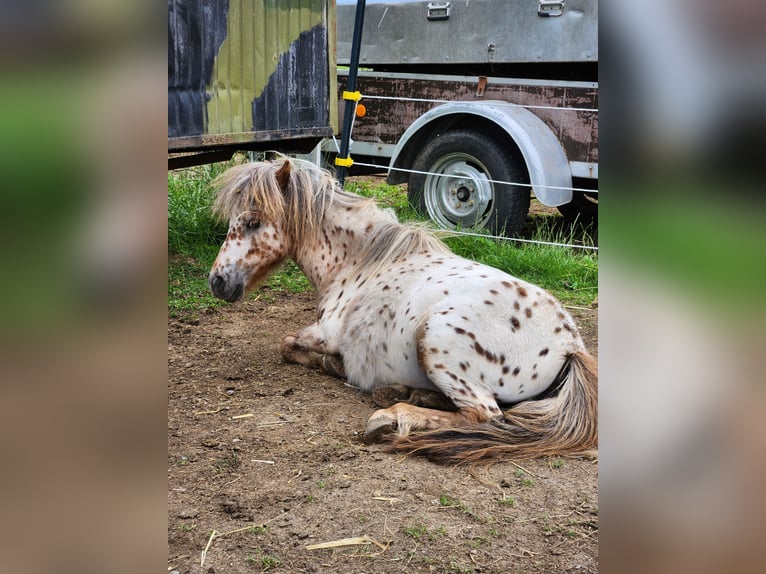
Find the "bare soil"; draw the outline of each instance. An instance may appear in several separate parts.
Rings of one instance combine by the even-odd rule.
[[[597,462],[572,458],[528,460],[502,463],[473,472],[463,467],[441,467],[419,458],[402,458],[360,441],[368,417],[376,408],[370,397],[346,385],[342,380],[282,362],[278,349],[279,339],[314,321],[315,307],[311,293],[289,295],[264,292],[257,298],[181,320],[169,319],[168,448],[168,570],[181,573],[322,572],[354,573],[427,572],[526,573],[597,572],[598,521]],[[597,352],[597,310],[572,311],[591,350]],[[311,545],[366,535],[368,543],[312,550]],[[224,534],[211,541],[201,568],[201,556],[213,531]]]

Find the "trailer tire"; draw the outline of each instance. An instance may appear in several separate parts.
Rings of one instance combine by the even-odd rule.
[[[500,145],[495,139],[483,133],[469,130],[454,130],[439,134],[428,142],[413,162],[413,171],[430,173],[411,173],[408,183],[408,198],[410,203],[419,213],[428,217],[440,227],[449,229],[464,228],[485,228],[496,234],[512,235],[519,232],[524,226],[530,203],[530,189],[525,186],[504,184],[495,182],[527,182],[526,170],[520,155],[515,158],[509,151],[513,147]],[[435,174],[452,174],[452,177],[445,177]]]

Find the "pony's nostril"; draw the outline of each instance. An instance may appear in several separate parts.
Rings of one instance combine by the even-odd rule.
[[[221,291],[225,284],[224,278],[221,275],[217,274],[212,277],[211,286],[214,291]]]

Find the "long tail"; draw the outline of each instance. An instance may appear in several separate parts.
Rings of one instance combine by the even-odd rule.
[[[552,455],[592,455],[598,444],[597,408],[598,402],[598,368],[596,360],[586,352],[579,352],[569,356],[564,368],[568,370],[556,396],[519,403],[505,412],[503,420],[495,420],[466,427],[434,430],[398,437],[391,446],[394,451],[423,455],[435,462],[449,464],[483,464],[495,461],[530,458]]]

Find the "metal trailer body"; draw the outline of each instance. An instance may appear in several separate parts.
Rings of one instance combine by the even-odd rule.
[[[597,23],[598,0],[453,0],[449,1],[419,1],[368,3],[366,8],[360,57],[360,66],[372,65],[388,69],[403,66],[529,63],[581,63],[598,61]],[[338,21],[337,56],[339,65],[347,65],[351,47],[351,31],[356,2],[338,2],[337,13]]]
[[[451,227],[476,224],[513,231],[524,223],[521,215],[507,213],[528,208],[528,199],[518,198],[504,207],[505,195],[529,195],[529,187],[543,204],[558,207],[566,215],[596,215],[596,194],[573,192],[572,187],[595,189],[598,176],[597,0],[539,1],[463,0],[447,2],[411,2],[368,4],[365,18],[357,89],[361,92],[366,113],[354,119],[351,154],[355,161],[389,167],[389,183],[409,183],[410,201],[442,226]],[[475,143],[501,152],[462,152],[458,144],[443,144],[444,154],[456,156],[452,165],[446,165],[431,147],[453,132],[484,137]],[[338,64],[347,62],[355,5],[338,5]],[[421,177],[411,171],[440,164],[443,177]],[[518,186],[501,186],[494,171],[516,174]],[[468,193],[475,206],[455,203],[454,196]],[[338,70],[339,91],[344,89],[346,72]],[[324,142],[322,150],[333,152],[334,142]],[[491,171],[486,165],[506,163]],[[504,212],[490,218],[493,208]]]
[[[170,168],[226,159],[236,150],[275,150],[287,152],[308,150],[337,130],[337,91],[335,57],[335,2],[331,0],[168,0],[168,147]]]

